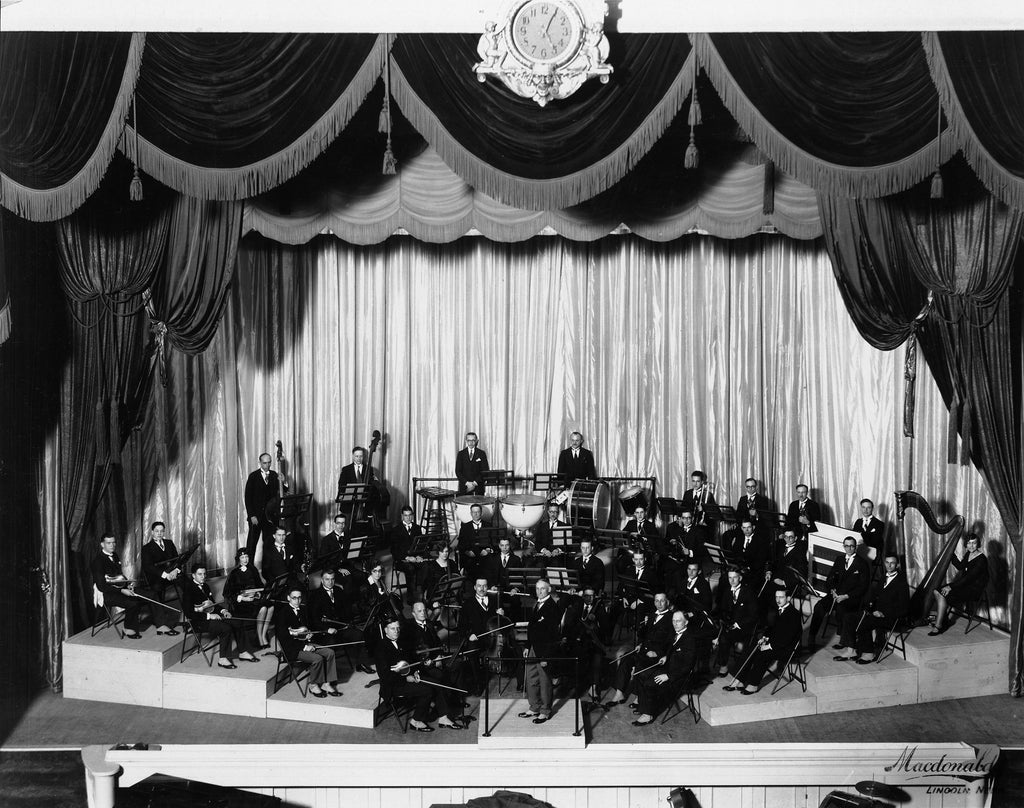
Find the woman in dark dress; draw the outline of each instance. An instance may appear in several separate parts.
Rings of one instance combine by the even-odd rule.
[[[248,550],[242,546],[236,553],[236,567],[228,574],[223,593],[225,602],[235,616],[249,620],[255,619],[255,628],[258,645],[260,649],[269,647],[267,634],[273,609],[261,600],[261,595],[250,591],[264,588],[264,581],[255,566],[251,564]]]
[[[980,539],[974,534],[968,534],[966,538],[966,552],[960,559],[954,554],[951,559],[951,564],[959,571],[952,581],[935,591],[937,611],[933,630],[929,632],[929,636],[936,636],[946,631],[949,627],[945,620],[949,607],[961,607],[966,604],[975,602],[986,590],[989,574],[987,557],[980,551]]]

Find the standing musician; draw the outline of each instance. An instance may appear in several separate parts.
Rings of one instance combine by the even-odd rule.
[[[267,582],[272,582],[287,574],[292,577],[288,579],[297,583],[297,572],[301,563],[301,557],[288,545],[285,528],[279,526],[274,529],[273,536],[273,543],[264,549],[262,574]]]
[[[783,588],[778,588],[775,593],[777,609],[767,631],[762,635],[756,647],[735,676],[731,683],[722,689],[730,691],[738,690],[745,695],[752,695],[758,692],[763,677],[772,664],[784,665],[790,654],[800,642],[802,631],[802,617],[792,605],[790,594]]]
[[[125,612],[124,623],[124,637],[131,639],[141,639],[139,615],[142,602],[137,598],[133,587],[135,583],[128,580],[123,571],[120,560],[115,550],[116,541],[112,533],[105,532],[100,540],[101,551],[90,564],[94,587],[101,601],[98,605],[123,608]]]
[[[400,647],[401,623],[398,617],[391,617],[383,624],[383,637],[375,643],[375,663],[380,682],[380,694],[382,699],[389,701],[395,697],[408,698],[415,701],[414,711],[409,723],[416,731],[427,733],[435,731],[428,723],[432,702],[435,702],[439,714],[438,725],[451,729],[465,729],[449,706],[448,690],[428,684]]]
[[[758,481],[752,477],[748,477],[744,482],[745,494],[737,502],[735,510],[742,517],[748,517],[756,523],[759,517],[757,511],[771,510],[771,503],[766,496],[758,492]]]
[[[177,551],[172,541],[165,537],[166,527],[162,521],[154,521],[150,529],[151,538],[141,549],[143,576],[147,586],[154,594],[154,599],[164,603],[169,589],[177,590],[179,577],[181,572],[180,568],[169,563],[178,557]],[[176,636],[179,632],[171,627],[176,620],[174,611],[154,607],[153,621],[157,626],[157,634]]]
[[[255,663],[259,661],[251,652],[245,623],[233,617],[226,604],[217,605],[209,586],[206,582],[207,571],[204,566],[198,565],[193,568],[191,579],[184,583],[182,591],[182,603],[184,615],[197,635],[204,632],[215,635],[219,638],[219,652],[218,666],[227,669],[234,669],[238,667],[232,662],[231,647],[233,642],[239,660]]]
[[[590,588],[603,595],[605,586],[605,568],[602,560],[593,554],[593,542],[589,539],[581,539],[580,544],[580,555],[572,561],[571,568],[578,572],[581,588],[585,589]]]
[[[847,635],[855,635],[856,645],[848,656],[835,658],[855,660],[860,664],[868,664],[874,661],[889,630],[897,619],[905,617],[909,608],[909,587],[906,577],[900,569],[898,557],[889,553],[884,560],[884,573],[873,581],[864,602],[865,607],[861,612],[848,612],[844,619],[852,624],[846,630]]]
[[[682,500],[682,509],[691,511],[694,515],[696,523],[703,525],[708,525],[705,508],[710,505],[715,507],[716,503],[713,493],[711,484],[708,483],[706,474],[700,470],[694,470],[690,476],[691,488],[684,493]]]
[[[562,554],[562,549],[553,547],[553,537],[556,529],[568,527],[568,523],[559,519],[559,506],[554,502],[547,504],[546,513],[546,518],[540,522],[534,530],[535,540],[534,544],[535,560],[539,566],[543,566],[553,558],[559,558]]]
[[[569,437],[569,446],[560,452],[557,465],[557,473],[561,479],[562,486],[569,487],[576,479],[597,479],[597,474],[593,454],[589,449],[583,448],[584,438],[580,432],[572,431]]]
[[[411,552],[414,542],[423,535],[421,527],[414,520],[414,512],[412,506],[406,505],[401,508],[401,515],[399,524],[392,528],[390,538],[391,553],[394,567],[403,573],[406,581],[407,598],[411,599],[423,588],[423,565],[430,559],[420,555],[412,555]]]
[[[866,498],[859,501],[860,516],[854,523],[853,530],[861,535],[863,543],[875,550],[875,565],[882,564],[885,546],[885,524],[873,514],[874,504],[871,499]]]
[[[809,498],[809,487],[802,483],[796,486],[797,499],[790,503],[787,512],[787,524],[796,527],[805,533],[809,525],[820,520],[820,508],[817,502]]]
[[[818,629],[831,611],[835,610],[840,628],[839,642],[832,647],[838,650],[854,646],[855,640],[851,633],[844,628],[846,615],[859,609],[864,596],[868,591],[871,575],[868,563],[856,553],[857,539],[848,535],[843,542],[845,555],[836,559],[825,583],[825,587],[828,593],[815,604],[810,623],[808,647],[814,648]]]
[[[354,643],[347,646],[354,661],[356,670],[368,674],[373,674],[374,670],[368,664],[363,641],[364,633],[354,623],[355,618],[346,592],[340,587],[335,586],[336,576],[334,570],[325,570],[322,575],[320,587],[312,592],[309,597],[308,608],[310,627],[321,635],[330,638],[328,643]]]
[[[526,695],[529,702],[529,709],[518,714],[520,718],[532,718],[535,724],[545,723],[552,715],[553,687],[549,663],[541,658],[556,656],[560,647],[561,608],[551,595],[550,582],[544,577],[536,582],[536,602],[529,617],[527,632],[528,644],[523,653],[526,665],[525,676]]]
[[[266,509],[269,502],[281,492],[277,473],[270,469],[272,458],[269,453],[264,453],[259,456],[259,468],[250,473],[247,478],[244,491],[244,501],[249,527],[246,544],[251,559],[255,558],[258,543],[262,535],[264,541],[264,550],[269,542],[274,526],[268,519]]]
[[[278,610],[275,615],[275,632],[287,662],[303,662],[309,664],[309,693],[318,698],[325,698],[329,695],[339,697],[343,695],[337,688],[337,671],[335,654],[333,648],[320,647],[310,642],[313,633],[306,608],[302,604],[302,591],[295,586],[287,592],[287,605]]]
[[[742,570],[731,568],[728,572],[728,587],[719,586],[718,609],[718,616],[722,624],[717,643],[717,662],[720,676],[727,676],[730,651],[735,647],[742,653],[751,639],[757,624],[756,594],[744,583]]]
[[[621,656],[615,675],[615,688],[613,697],[603,705],[607,708],[624,703],[633,672],[646,667],[667,653],[674,635],[667,593],[659,592],[654,597],[654,612],[647,617],[639,633],[641,640],[629,654]]]
[[[483,450],[478,448],[478,438],[475,432],[467,432],[465,436],[465,447],[456,454],[455,473],[458,480],[458,495],[466,494],[483,495],[485,490],[483,475],[489,470],[487,455]]]
[[[361,446],[355,446],[352,450],[352,462],[343,466],[338,479],[338,497],[342,495],[342,486],[349,484],[368,484],[376,480],[374,468],[366,462],[367,450]]]
[[[251,563],[248,551],[245,547],[240,547],[236,552],[236,566],[229,574],[225,583],[223,594],[225,603],[235,616],[255,620],[257,644],[260,650],[269,648],[268,630],[274,607],[253,590],[262,590],[265,584],[259,573]]]
[[[688,619],[683,611],[677,610],[672,615],[673,636],[666,654],[658,660],[659,664],[635,676],[632,689],[637,695],[637,701],[632,706],[638,717],[632,722],[635,727],[650,724],[671,698],[692,674],[715,630],[710,624],[700,624]]]

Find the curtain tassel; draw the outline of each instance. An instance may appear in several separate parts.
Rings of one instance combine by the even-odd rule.
[[[941,172],[941,150],[942,128],[942,108],[940,99],[938,103],[937,120],[937,138],[936,169],[931,179],[930,196],[931,200],[941,200],[944,196],[944,189],[943,180]]]
[[[941,200],[944,196],[944,191],[943,180],[941,170],[937,168],[931,179],[931,183],[930,198],[934,200]]]
[[[167,359],[166,352],[166,342],[167,326],[165,322],[154,319],[151,323],[150,328],[154,336],[154,349],[157,362],[161,386],[166,387],[167,385],[166,363]]]
[[[397,171],[397,160],[392,149],[392,130],[390,80],[390,45],[385,55],[384,76],[384,95],[382,107],[379,119],[379,131],[386,134],[386,144],[382,166],[382,175],[395,175]]]
[[[142,201],[144,197],[143,190],[143,186],[138,166],[139,152],[137,119],[136,100],[133,95],[132,104],[132,120],[134,141],[135,147],[132,161],[133,165],[133,175],[129,187],[129,200],[135,202]]]
[[[689,170],[696,169],[699,165],[699,152],[695,140],[695,128],[702,123],[702,115],[697,92],[697,62],[695,53],[690,55],[693,61],[693,77],[691,91],[691,101],[688,114],[689,142],[684,154],[684,169]]]
[[[914,424],[916,408],[917,345],[916,331],[912,331],[907,341],[904,370],[904,380],[905,384],[904,393],[903,431],[904,437],[914,438]]]

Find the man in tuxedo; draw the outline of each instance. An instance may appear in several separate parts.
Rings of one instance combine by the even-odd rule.
[[[719,675],[726,675],[728,671],[728,658],[733,647],[737,647],[741,653],[746,650],[746,645],[751,639],[757,623],[756,594],[743,581],[743,574],[741,570],[733,568],[728,571],[728,587],[719,586],[718,615],[723,624],[723,629],[717,650],[717,662],[719,666]]]
[[[534,724],[545,723],[552,716],[553,686],[548,661],[538,661],[538,658],[558,656],[562,613],[558,603],[550,596],[551,584],[543,577],[536,582],[536,603],[529,617],[527,631],[528,643],[524,653],[526,664],[525,677],[526,693],[529,704],[529,709],[518,714],[520,718],[532,718]]]
[[[583,447],[584,438],[580,432],[574,430],[569,437],[570,446],[562,450],[559,455],[557,467],[557,472],[561,479],[562,485],[568,487],[577,479],[596,479],[597,475],[593,455],[591,451]]]
[[[707,621],[713,608],[713,596],[710,583],[701,572],[701,565],[695,561],[689,561],[686,568],[686,577],[679,589],[676,599],[676,607],[689,615],[695,615],[699,624]]]
[[[367,464],[367,450],[363,447],[357,446],[352,449],[352,462],[342,467],[338,481],[338,498],[342,493],[342,487],[347,484],[354,484],[358,483],[367,484],[374,482],[376,478],[373,467]]]
[[[298,661],[309,663],[308,675],[309,691],[314,697],[341,696],[341,691],[337,689],[337,674],[335,653],[333,648],[320,647],[309,642],[311,623],[306,607],[302,605],[302,591],[297,587],[291,587],[287,593],[287,604],[275,610],[275,635],[285,657],[289,662]]]
[[[633,671],[644,668],[667,654],[674,634],[667,594],[659,591],[654,598],[654,611],[647,616],[639,632],[640,642],[629,657],[621,659],[615,674],[613,697],[604,706],[611,707],[625,702],[625,694]]]
[[[663,554],[682,563],[694,560],[702,564],[708,557],[706,545],[710,538],[710,531],[703,525],[695,524],[693,512],[689,510],[683,510],[678,521],[671,522],[666,529],[664,543]]]
[[[249,474],[244,488],[244,501],[249,527],[246,543],[246,548],[251,559],[255,559],[257,546],[261,535],[264,541],[264,549],[268,545],[274,526],[266,517],[266,508],[271,499],[279,495],[279,481],[277,473],[270,468],[272,460],[270,453],[264,453],[259,456],[259,468]]]
[[[866,498],[859,501],[861,516],[854,523],[853,530],[861,535],[863,543],[875,550],[874,564],[880,565],[884,556],[885,532],[885,526],[883,522],[873,515],[874,504],[872,500]]]
[[[298,581],[295,576],[301,563],[301,559],[288,544],[286,538],[286,530],[282,527],[277,527],[273,534],[273,543],[267,547],[263,555],[262,573],[265,580],[268,584],[288,573],[291,577],[287,580]]]
[[[348,584],[348,577],[351,573],[346,561],[341,557],[341,552],[350,536],[347,526],[347,517],[343,514],[337,514],[334,518],[332,531],[320,538],[317,550],[317,557],[314,563],[314,567],[321,568],[323,563],[327,563],[326,559],[334,554],[334,559],[328,563],[330,568],[338,573]]]
[[[618,623],[625,611],[634,611],[636,624],[637,628],[647,613],[651,610],[652,601],[646,599],[653,595],[658,586],[654,568],[646,564],[646,557],[642,550],[637,549],[632,552],[630,564],[619,564],[619,590],[611,610],[613,626]],[[646,584],[646,589],[651,595],[641,594],[640,590],[626,585],[634,583]]]
[[[116,607],[124,609],[124,637],[131,639],[141,639],[139,616],[142,601],[136,597],[123,571],[120,560],[115,550],[116,541],[112,533],[103,533],[100,544],[101,550],[89,565],[95,590],[102,598],[102,605],[109,608]]]
[[[603,561],[593,554],[593,543],[588,539],[583,539],[580,543],[581,555],[574,560],[572,568],[577,570],[579,574],[580,585],[582,589],[592,588],[596,593],[603,593],[605,584],[605,570]]]
[[[178,553],[172,541],[166,537],[166,527],[162,521],[156,521],[151,524],[149,541],[143,545],[141,554],[144,579],[149,590],[154,593],[154,599],[164,603],[167,599],[168,591],[178,591],[181,568],[168,564],[177,557]],[[171,627],[176,620],[175,611],[154,607],[153,621],[157,628],[157,633],[175,636],[180,633]]]
[[[457,453],[455,468],[455,472],[458,479],[458,493],[462,495],[466,494],[483,495],[485,491],[483,475],[489,468],[486,452],[478,448],[478,438],[475,432],[468,432],[465,436],[465,447]]]
[[[654,550],[660,543],[660,535],[654,521],[647,518],[646,508],[639,506],[634,511],[633,517],[623,526],[621,531],[637,538],[642,547],[649,550]]]
[[[705,473],[700,470],[694,470],[690,475],[691,487],[684,494],[682,500],[682,508],[693,513],[696,523],[702,525],[709,524],[705,514],[705,507],[717,505]]]
[[[766,496],[758,492],[758,482],[755,478],[749,477],[744,482],[745,494],[737,501],[736,510],[740,517],[748,517],[756,523],[759,517],[757,511],[762,510],[767,510],[771,509],[771,504]]]
[[[764,533],[756,530],[753,520],[748,517],[743,517],[739,528],[728,531],[723,537],[723,548],[729,561],[746,569],[748,573],[747,578],[751,582],[761,579],[766,570],[770,553],[769,539]]]
[[[865,608],[861,611],[847,613],[844,620],[850,624],[845,632],[849,636],[855,634],[856,645],[848,658],[860,664],[867,664],[873,661],[888,631],[896,620],[906,616],[909,606],[909,587],[905,574],[900,570],[899,561],[895,555],[889,554],[884,558],[884,573],[873,581],[864,602]]]
[[[820,508],[817,502],[809,498],[809,489],[807,485],[801,483],[796,486],[796,499],[790,503],[787,512],[787,523],[798,528],[805,534],[810,525],[820,520]]]
[[[738,690],[746,695],[752,695],[760,689],[760,684],[766,672],[773,663],[784,666],[789,655],[800,642],[802,627],[801,616],[792,605],[789,593],[783,587],[775,591],[776,610],[773,614],[768,629],[761,637],[756,648],[730,684],[724,687],[725,690]]]
[[[401,510],[400,523],[390,530],[391,551],[394,567],[403,573],[406,581],[406,596],[410,602],[422,588],[425,562],[429,560],[429,556],[412,552],[414,542],[422,536],[422,528],[414,522],[414,513],[411,506],[405,505]]]
[[[776,542],[775,558],[770,568],[765,574],[770,580],[759,600],[761,609],[766,614],[776,610],[775,589],[784,588],[792,595],[798,587],[803,587],[808,575],[809,569],[807,554],[807,542],[798,538],[795,528],[787,528],[783,533],[782,538]]]
[[[204,566],[199,565],[193,568],[190,579],[184,582],[182,590],[182,604],[184,615],[197,635],[205,632],[217,636],[219,643],[218,658],[218,666],[227,669],[238,668],[232,661],[231,649],[233,644],[238,659],[255,664],[258,660],[252,653],[246,623],[232,616],[227,603],[215,604],[213,594],[206,581],[207,571]]]
[[[328,569],[323,572],[320,587],[310,594],[308,608],[311,628],[317,632],[329,637],[328,643],[333,644],[337,642],[358,643],[348,647],[349,654],[354,660],[356,669],[364,673],[373,674],[373,669],[367,664],[364,653],[363,633],[353,623],[353,610],[349,596],[339,587],[335,586],[336,576],[333,570]]]
[[[559,506],[554,503],[548,503],[546,510],[546,517],[534,529],[534,552],[536,556],[535,562],[542,567],[554,556],[562,556],[562,548],[553,548],[553,536],[556,529],[568,527],[568,523],[559,519]]]
[[[809,632],[809,646],[813,649],[818,630],[831,610],[835,610],[840,628],[839,642],[833,646],[838,651],[855,645],[855,639],[852,633],[847,627],[852,628],[844,619],[849,612],[855,612],[860,609],[862,599],[868,590],[871,575],[868,563],[856,553],[857,541],[854,537],[848,536],[843,541],[844,555],[836,559],[825,583],[827,594],[816,603],[812,613]]]

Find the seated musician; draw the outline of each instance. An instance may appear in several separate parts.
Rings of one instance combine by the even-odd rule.
[[[166,527],[162,521],[156,521],[151,524],[149,541],[143,545],[141,554],[144,579],[147,587],[154,595],[154,599],[162,603],[166,601],[169,592],[176,592],[181,569],[172,563],[178,554],[173,542],[166,537]],[[158,613],[153,615],[153,620],[157,627],[157,633],[175,636],[179,633],[171,627],[176,618],[176,613],[166,610],[157,609]]]
[[[273,610],[273,606],[260,597],[265,584],[255,566],[251,565],[249,553],[246,547],[240,547],[236,552],[236,566],[229,574],[225,583],[223,595],[225,603],[235,616],[255,620],[255,627],[258,649],[269,648],[268,632]]]
[[[791,595],[805,589],[809,569],[806,541],[799,539],[794,528],[788,527],[776,544],[775,559],[770,568],[765,573],[765,578],[769,582],[759,600],[761,610],[766,614],[775,611],[775,590],[780,587],[785,588]]]
[[[333,530],[324,536],[320,538],[316,553],[317,558],[314,562],[314,566],[318,566],[319,559],[325,559],[329,556],[335,555],[336,559],[331,566],[338,574],[344,578],[350,575],[351,571],[341,557],[341,553],[346,545],[346,541],[349,537],[349,532],[347,526],[347,517],[343,514],[337,514],[333,520]]]
[[[559,519],[560,510],[556,503],[548,503],[546,511],[546,517],[534,528],[534,550],[539,566],[544,566],[553,558],[560,560],[562,549],[553,546],[553,539],[556,529],[568,527],[568,523]]]
[[[802,617],[792,605],[790,594],[783,588],[778,588],[775,593],[777,609],[771,619],[767,630],[761,636],[756,646],[736,674],[731,683],[722,689],[729,690],[738,690],[747,696],[758,692],[764,675],[772,665],[784,665],[790,655],[800,642],[802,631]]]
[[[459,576],[459,570],[455,562],[450,558],[451,550],[447,545],[443,545],[438,549],[436,558],[424,564],[423,579],[423,589],[425,597],[431,601],[432,608],[437,608],[440,604],[434,601],[438,595],[439,584],[443,581],[452,579]]]
[[[273,536],[273,544],[266,548],[263,555],[262,573],[265,581],[274,581],[284,575],[295,576],[302,561],[301,556],[290,547],[286,539],[287,534],[284,527],[279,526],[274,529]]]
[[[103,533],[100,543],[101,550],[90,564],[94,588],[103,601],[98,605],[121,608],[125,611],[124,624],[124,637],[131,639],[141,639],[139,615],[142,602],[136,595],[132,584],[124,574],[120,560],[115,550],[116,541],[112,533]]]
[[[402,650],[400,642],[401,624],[397,617],[389,618],[383,627],[383,637],[375,643],[375,663],[380,682],[380,695],[386,701],[396,697],[413,699],[415,703],[414,712],[408,724],[417,731],[426,733],[435,731],[428,723],[432,703],[436,703],[439,726],[451,729],[465,729],[464,725],[457,720],[457,715],[449,706],[448,690],[430,684],[413,665],[408,653]]]
[[[336,587],[336,573],[329,569],[323,572],[320,587],[309,595],[308,608],[310,627],[319,634],[330,638],[330,644],[344,643],[354,661],[356,669],[364,673],[370,674],[374,673],[373,668],[368,665],[364,650],[363,633],[356,625],[348,594],[340,587]]]
[[[237,658],[247,662],[258,662],[257,658],[252,654],[246,630],[247,623],[232,616],[226,603],[216,604],[209,586],[206,582],[207,570],[203,565],[197,565],[192,572],[191,579],[185,582],[182,589],[182,602],[184,615],[197,633],[203,632],[217,636],[219,640],[218,666],[228,669],[233,669],[237,667],[232,661],[233,656],[231,651],[232,643],[237,653]]]
[[[690,561],[686,568],[686,577],[679,588],[675,601],[677,609],[686,613],[688,619],[695,618],[698,624],[703,624],[710,621],[710,615],[714,604],[711,586],[702,573],[700,564],[696,561]]]
[[[423,565],[430,559],[423,555],[411,553],[415,542],[423,535],[421,527],[414,520],[414,512],[412,506],[406,505],[401,509],[401,520],[390,532],[390,545],[394,568],[402,572],[406,581],[407,600],[413,599],[416,593],[422,590]]]
[[[744,482],[745,494],[737,502],[735,510],[742,517],[748,517],[756,524],[759,518],[758,511],[771,510],[772,505],[766,496],[758,492],[758,482],[755,478],[749,477]]]
[[[446,653],[446,645],[440,635],[438,625],[431,619],[426,604],[417,600],[412,606],[412,617],[403,624],[400,634],[400,648],[408,655],[409,659],[421,662],[419,670],[421,678],[450,687],[464,689],[468,674],[466,667],[467,655],[456,656]],[[466,724],[472,719],[466,719],[462,706],[463,700],[453,696],[449,699],[453,715],[459,722]]]
[[[635,538],[638,544],[646,551],[653,549],[660,542],[660,534],[653,520],[648,519],[646,508],[639,505],[634,511],[633,517],[623,526],[622,531]]]
[[[599,702],[607,647],[602,640],[598,612],[604,604],[596,600],[593,589],[584,589],[581,595],[569,594],[563,596],[562,601],[565,605],[561,623],[561,641],[564,656],[571,657],[577,662],[563,664],[567,676],[577,671],[580,679],[576,683],[576,691],[586,695],[580,697],[585,701]]]
[[[287,592],[287,605],[277,610],[275,617],[275,633],[287,662],[303,662],[309,664],[309,693],[318,698],[325,698],[329,695],[339,697],[343,694],[338,688],[336,660],[333,648],[323,647],[311,642],[313,633],[307,610],[302,604],[302,591],[294,586]]]
[[[854,646],[855,640],[852,634],[844,629],[846,615],[860,609],[862,599],[868,591],[871,575],[868,563],[856,553],[857,539],[849,535],[843,540],[844,555],[836,559],[825,583],[826,595],[816,603],[812,612],[808,637],[808,646],[813,650],[818,630],[831,612],[835,611],[840,627],[839,642],[832,647],[838,650]]]
[[[634,671],[644,668],[667,653],[674,635],[667,593],[659,592],[654,595],[654,612],[647,617],[638,633],[640,641],[629,655],[620,658],[614,681],[615,690],[611,699],[605,703],[606,709],[626,701],[625,694]]]
[[[521,606],[518,589],[511,586],[510,579],[510,570],[514,568],[522,568],[523,560],[512,551],[510,538],[504,537],[498,541],[498,551],[480,564],[486,572],[487,578],[498,591],[499,595],[499,601],[510,619],[517,622],[520,618]]]
[[[868,664],[874,661],[889,630],[897,619],[905,617],[908,611],[910,595],[907,579],[900,569],[899,560],[895,555],[889,554],[884,559],[884,573],[873,580],[861,611],[847,613],[844,619],[853,625],[846,626],[846,634],[855,636],[856,644],[849,655],[835,658],[855,660],[860,664]]]
[[[766,570],[771,549],[768,536],[762,531],[757,530],[753,521],[748,517],[744,517],[740,523],[739,529],[728,530],[722,537],[722,549],[730,563],[743,567],[747,573],[747,579],[752,582],[762,578]]]
[[[717,644],[716,660],[719,667],[719,676],[725,676],[728,672],[728,661],[731,650],[735,649],[742,653],[749,644],[757,624],[757,613],[755,593],[743,581],[743,571],[732,567],[728,572],[728,587],[719,586],[717,609],[717,616],[722,625]]]
[[[690,476],[691,488],[686,491],[682,498],[682,508],[693,513],[696,524],[707,525],[708,521],[705,512],[706,506],[717,506],[712,490],[712,486],[708,483],[706,474],[700,470],[694,470]]]
[[[715,635],[714,627],[708,623],[700,624],[688,619],[683,611],[677,610],[671,615],[673,634],[667,653],[653,663],[646,665],[649,669],[634,676],[632,688],[638,699],[631,707],[638,717],[632,722],[634,726],[642,726],[652,723],[655,717],[678,690],[689,679],[702,656],[710,639]]]
[[[480,560],[485,558],[493,552],[492,539],[484,529],[491,527],[491,522],[483,520],[483,509],[479,504],[473,504],[470,509],[471,521],[462,524],[458,537],[457,547],[469,574],[479,569]]]
[[[710,540],[710,532],[706,526],[695,524],[693,512],[689,510],[683,510],[678,521],[673,520],[667,527],[664,542],[664,554],[677,562],[681,563],[691,560],[695,560],[703,565],[708,556],[705,544]]]
[[[570,445],[560,452],[557,465],[557,473],[563,486],[568,487],[577,479],[597,479],[596,469],[593,455],[591,451],[583,447],[584,437],[579,431],[573,431],[569,437]]]
[[[980,550],[980,539],[972,532],[965,537],[965,552],[961,558],[954,554],[949,561],[957,570],[957,574],[951,582],[934,591],[934,595],[937,606],[933,630],[929,632],[929,636],[935,636],[944,633],[950,625],[946,623],[947,610],[951,607],[957,608],[977,601],[986,590],[989,576],[988,559]]]
[[[592,540],[583,538],[580,542],[580,555],[571,563],[571,568],[577,571],[582,589],[591,588],[597,593],[603,594],[605,587],[605,566],[603,561],[595,555]]]
[[[642,550],[636,549],[631,554],[632,564],[626,566],[620,564],[618,593],[611,609],[612,622],[615,626],[626,612],[633,612],[637,626],[651,609],[650,595],[645,595],[641,590],[645,589],[653,593],[657,586],[656,574],[653,568],[646,564],[646,557]]]
[[[378,561],[372,561],[367,564],[367,573],[359,578],[358,600],[362,608],[362,612],[372,621],[378,621],[385,614],[400,617],[403,610],[401,600],[398,595],[390,591],[384,583],[384,571],[383,564]]]

